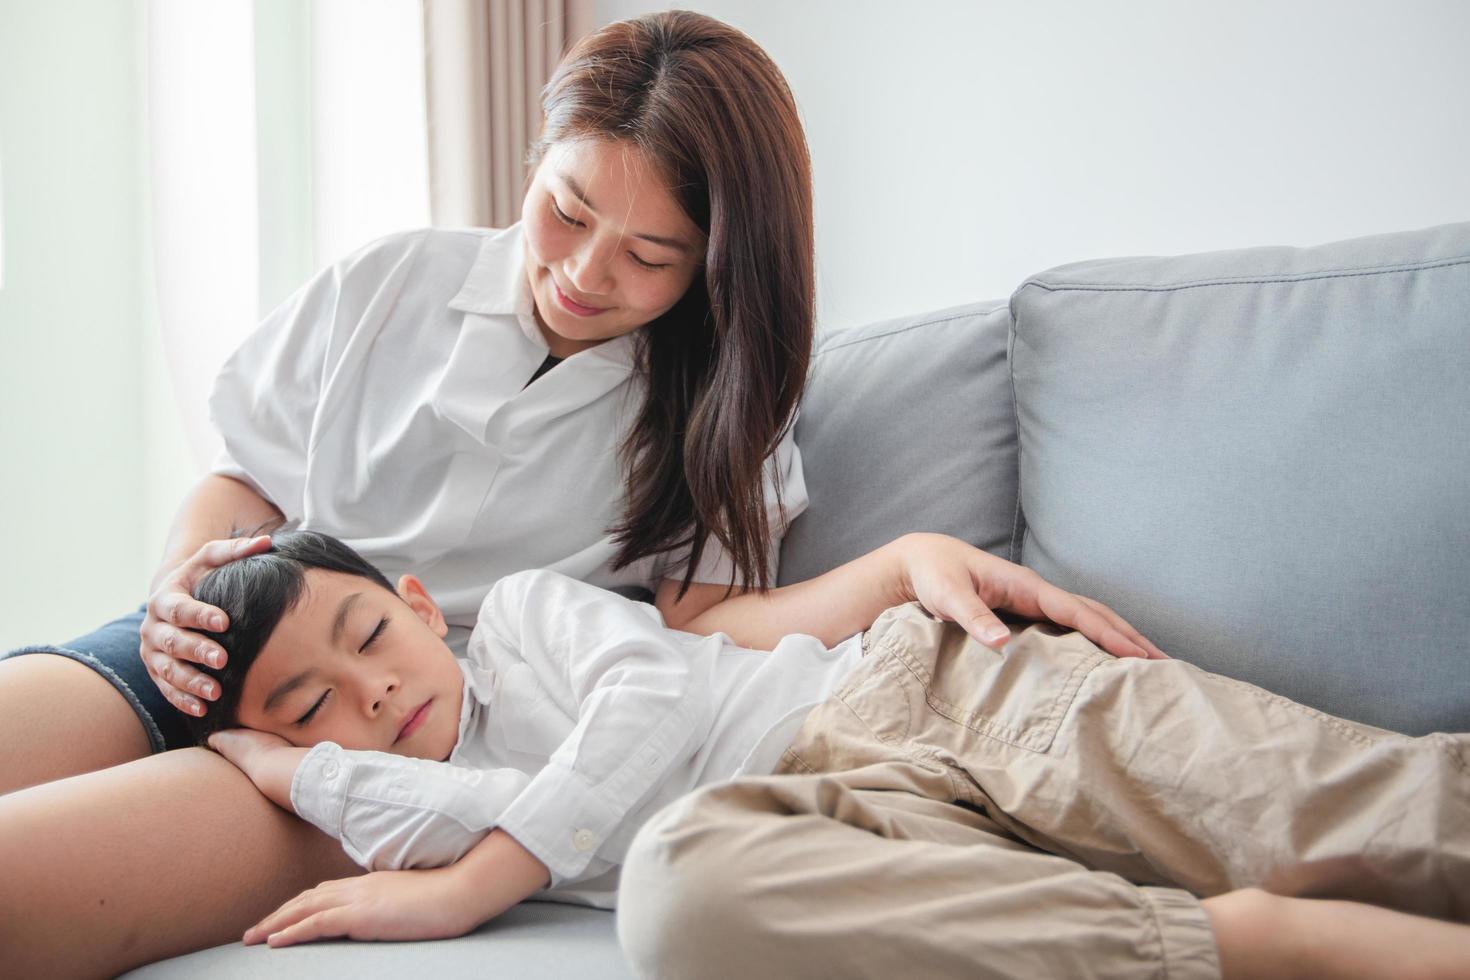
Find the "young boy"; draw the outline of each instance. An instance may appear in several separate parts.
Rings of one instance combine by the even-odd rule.
[[[810,635],[791,635],[768,654],[664,628],[653,609],[547,571],[506,577],[486,597],[465,661],[449,653],[439,610],[411,575],[393,590],[378,572],[333,538],[299,532],[277,536],[272,551],[216,570],[195,593],[230,616],[221,700],[199,724],[253,728],[254,732],[198,730],[274,800],[333,836],[373,875],[318,886],[265,919],[244,938],[278,945],[326,936],[425,938],[461,934],[533,893],[611,907],[620,864],[640,826],[675,799],[638,843],[633,908],[620,927],[636,967],[651,975],[745,974],[756,963],[777,975],[887,973],[863,896],[884,895],[880,916],[904,922],[903,887],[914,884],[958,898],[988,891],[983,872],[957,879],[951,870],[986,852],[1018,882],[1107,874],[1108,888],[1075,892],[1085,921],[1070,931],[1067,902],[1038,902],[1028,912],[1051,938],[1007,959],[981,913],[971,925],[990,946],[911,929],[909,973],[987,961],[998,974],[1074,973],[1113,937],[1125,940],[1105,961],[1127,976],[1165,961],[1176,975],[1258,968],[1238,957],[1262,944],[1255,893],[1239,890],[1302,865],[1274,827],[1255,828],[1260,840],[1208,841],[1209,820],[1180,830],[1207,799],[1237,803],[1212,767],[1253,747],[1214,728],[1204,711],[1266,714],[1309,786],[1353,787],[1357,822],[1319,821],[1332,833],[1298,841],[1312,859],[1368,849],[1386,858],[1404,908],[1463,917],[1470,909],[1470,850],[1463,738],[1441,744],[1361,729],[1178,664],[1114,661],[1080,636],[1032,627],[1001,656],[909,607],[889,611],[874,629],[839,643],[822,636],[834,623],[872,617],[895,599],[932,600],[962,573],[980,597],[1081,627],[1122,653],[1152,652],[1115,614],[953,540],[914,535],[803,586],[814,600]],[[1469,929],[1354,905],[1381,927],[1380,916],[1447,967],[1470,965]],[[941,845],[911,865],[891,853],[869,863],[864,847],[892,839]],[[1121,757],[1142,763],[1145,797],[1130,796]],[[1143,758],[1150,740],[1170,747],[1168,774]],[[1375,881],[1373,862],[1339,877],[1344,889]],[[1405,827],[1406,794],[1435,821]],[[1155,943],[1129,941],[1130,920],[1148,920]],[[804,917],[843,926],[819,942],[814,924],[785,928]],[[1312,759],[1313,744],[1342,731],[1353,737]],[[1139,734],[1126,716],[1141,705],[1148,715],[1132,724],[1169,726]],[[1280,949],[1284,962],[1301,967],[1300,949]],[[1133,744],[1105,735],[1108,727],[1134,733]],[[1402,764],[1416,775],[1409,782],[1386,775]],[[1219,897],[1200,903],[1176,884]],[[1096,768],[1120,778],[1087,783]]]

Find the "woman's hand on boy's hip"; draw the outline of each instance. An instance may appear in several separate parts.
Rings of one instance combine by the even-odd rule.
[[[918,601],[927,611],[941,619],[958,623],[977,641],[998,650],[1010,639],[1010,632],[992,610],[1006,609],[1031,619],[1046,620],[1075,630],[1114,656],[1166,659],[1166,655],[1111,609],[1097,601],[1065,591],[1045,581],[1037,573],[943,534],[908,534],[898,540],[904,588],[909,600]]]
[[[265,796],[283,808],[294,813],[290,794],[292,782],[297,768],[309,749],[295,746],[278,736],[250,729],[241,728],[217,732],[209,737],[208,745],[241,770]]]

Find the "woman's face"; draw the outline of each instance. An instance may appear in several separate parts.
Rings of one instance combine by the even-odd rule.
[[[535,301],[537,320],[553,356],[564,357],[639,328],[666,312],[683,296],[702,267],[706,240],[637,146],[619,141],[587,139],[551,145],[537,168],[523,203],[526,270]]]

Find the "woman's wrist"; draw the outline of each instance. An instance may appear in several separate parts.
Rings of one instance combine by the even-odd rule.
[[[946,536],[932,533],[911,532],[898,537],[884,549],[892,549],[891,561],[892,566],[883,579],[891,587],[893,600],[890,607],[920,600],[915,583],[915,572],[923,563],[927,556],[932,557],[935,544],[947,540]]]

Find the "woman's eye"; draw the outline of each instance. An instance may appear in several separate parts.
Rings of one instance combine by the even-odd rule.
[[[304,727],[309,723],[329,698],[332,690],[328,688],[310,709],[294,723],[295,727]]]
[[[640,267],[651,270],[663,269],[668,267],[669,263],[660,264],[650,263],[642,259],[634,253],[628,252],[630,256]]]
[[[566,225],[574,227],[580,227],[584,224],[580,221],[571,217],[562,210],[554,198],[548,198],[550,202],[550,206],[556,218]]]

